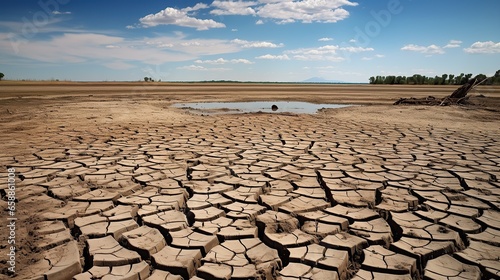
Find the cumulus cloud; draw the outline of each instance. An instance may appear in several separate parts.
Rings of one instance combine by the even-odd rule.
[[[438,46],[433,44],[428,46],[421,46],[413,44],[409,44],[402,47],[401,50],[408,51],[412,51],[430,55],[435,54],[443,54],[445,53],[443,49],[442,48]]]
[[[209,7],[209,6],[203,3],[197,3],[195,6],[191,7],[187,7],[183,9],[182,10],[182,11],[187,12],[196,11],[201,9],[205,9]]]
[[[290,60],[290,59],[286,54],[282,55],[276,55],[266,54],[255,58],[257,59],[274,60]]]
[[[329,41],[333,41],[333,38],[328,37],[325,37],[318,39],[318,41],[323,42]]]
[[[341,47],[338,49],[344,52],[357,53],[361,52],[374,51],[374,49],[373,48],[369,48],[357,47],[350,46],[348,47]]]
[[[251,1],[247,0],[214,0],[210,5],[199,3],[192,7],[180,9],[169,7],[155,14],[149,14],[139,19],[140,24],[130,25],[126,27],[130,29],[142,27],[152,27],[160,25],[174,25],[195,28],[198,30],[205,30],[213,28],[225,28],[224,23],[216,21],[212,19],[200,19],[195,17],[193,12],[202,9],[211,9],[209,14],[218,16],[225,15],[232,15],[253,16],[261,18],[256,21],[257,25],[265,23],[262,19],[268,19],[278,24],[287,24],[295,22],[312,23],[312,22],[333,23],[347,18],[351,14],[342,7],[351,6],[357,6],[358,3],[347,0],[255,0]]]
[[[346,6],[357,6],[357,3],[346,0],[333,0],[325,1],[313,0],[291,1],[280,1],[276,0],[266,1],[260,0],[259,2],[265,4],[258,8],[257,15],[264,18],[268,18],[278,20],[282,23],[286,23],[288,21],[300,21],[305,23],[318,22],[333,23],[344,19],[349,16],[349,12],[341,7]]]
[[[227,60],[223,58],[217,58],[219,59],[211,60],[196,60],[195,63],[200,64],[220,64],[218,65],[225,64],[252,64],[254,63],[249,60],[245,59],[235,59]]]
[[[277,48],[285,46],[281,43],[279,44],[271,43],[273,42],[261,41],[250,41],[238,39],[235,39],[231,41],[231,42],[242,47],[243,48]]]
[[[485,54],[500,53],[500,42],[496,43],[492,41],[481,42],[480,41],[473,43],[469,48],[465,48],[464,51],[468,53],[483,54]]]
[[[448,44],[443,47],[444,48],[459,48],[461,46],[462,42],[463,41],[455,40],[450,40]]]
[[[213,28],[224,28],[225,26],[223,23],[217,22],[211,19],[199,19],[188,15],[188,12],[196,11],[197,10],[209,7],[205,4],[200,3],[193,7],[189,7],[182,9],[177,9],[169,7],[155,14],[150,14],[143,17],[139,19],[140,23],[139,27],[154,27],[160,25],[173,25],[185,27],[195,28],[198,30],[207,30]],[[127,28],[132,28],[135,26],[127,26]]]
[[[256,13],[255,9],[251,7],[258,4],[258,2],[250,1],[222,1],[216,0],[210,5],[215,8],[209,13],[216,15],[255,15]]]

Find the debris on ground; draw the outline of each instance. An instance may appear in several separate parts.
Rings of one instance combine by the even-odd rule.
[[[393,104],[395,105],[421,105],[438,106],[461,105],[467,105],[470,97],[468,94],[471,90],[480,84],[477,79],[471,79],[465,84],[458,88],[450,95],[443,98],[438,98],[431,96],[424,98],[401,98]]]

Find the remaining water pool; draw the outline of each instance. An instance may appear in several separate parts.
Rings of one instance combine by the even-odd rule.
[[[257,101],[255,102],[221,102],[179,103],[172,105],[175,107],[198,111],[200,113],[207,113],[211,114],[224,113],[244,113],[257,112],[280,113],[286,112],[291,113],[298,113],[315,114],[319,109],[326,108],[341,108],[353,105],[335,104],[317,104],[305,102],[285,101]]]

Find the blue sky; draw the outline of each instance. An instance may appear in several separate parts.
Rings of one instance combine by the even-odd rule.
[[[9,79],[35,79],[131,81],[147,76],[165,81],[229,80],[298,82],[314,77],[351,82],[367,82],[371,75],[411,75],[417,73],[429,76],[466,73],[491,75],[500,68],[500,0],[457,1],[453,0],[257,0],[164,1],[156,0],[141,1],[121,0],[99,1],[69,0],[49,0],[31,1],[5,0],[0,11],[0,71]]]

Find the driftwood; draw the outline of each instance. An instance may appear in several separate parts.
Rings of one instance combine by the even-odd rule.
[[[441,99],[431,96],[424,98],[402,98],[395,102],[394,105],[419,105],[440,106],[459,105],[466,104],[469,98],[468,94],[470,90],[481,83],[477,84],[477,79],[471,79],[465,84],[455,90],[452,94]]]
[[[477,79],[472,79],[467,82],[467,83],[463,85],[459,88],[454,91],[449,97],[449,98],[453,99],[457,99],[464,98],[468,93],[475,85],[477,83]]]

